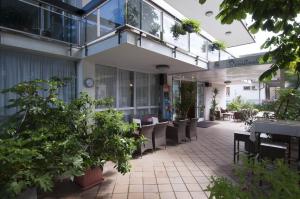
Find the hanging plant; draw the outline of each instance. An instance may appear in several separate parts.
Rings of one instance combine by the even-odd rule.
[[[178,39],[180,35],[185,35],[186,33],[186,31],[185,31],[180,23],[176,22],[171,28],[171,32],[173,33],[173,37],[176,39]]]
[[[193,33],[199,33],[200,31],[200,22],[194,19],[186,19],[182,21],[182,27],[186,32]]]
[[[215,41],[211,44],[210,48],[211,46],[211,51],[218,50],[225,50],[226,48],[226,46],[225,42],[221,41]]]

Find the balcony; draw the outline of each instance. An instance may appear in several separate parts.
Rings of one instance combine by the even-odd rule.
[[[85,43],[88,45],[112,33],[112,34],[124,27],[152,39],[160,42],[176,50],[190,55],[194,57],[194,59],[199,59],[203,61],[216,61],[233,58],[230,54],[224,51],[214,50],[210,50],[211,42],[200,34],[193,33],[191,34],[181,35],[178,39],[174,38],[171,28],[175,23],[180,23],[179,19],[169,13],[153,3],[147,0],[108,0],[86,16],[85,21],[86,32]]]
[[[81,40],[80,35],[81,29],[84,25],[82,22],[81,17],[73,15],[67,12],[46,4],[41,4],[40,2],[33,0],[28,1],[14,0],[1,0],[0,5],[0,25],[1,29],[10,30],[18,32],[32,36],[38,36],[56,41],[63,42],[68,44],[77,45],[81,45]]]
[[[0,28],[4,30],[12,31],[54,41],[62,42],[72,46],[83,47],[88,47],[92,44],[104,39],[111,35],[115,35],[119,31],[126,29],[136,33],[140,35],[157,41],[161,44],[170,48],[175,52],[180,52],[189,57],[189,62],[194,64],[199,60],[205,63],[208,61],[216,61],[233,58],[228,52],[215,50],[213,52],[209,47],[211,42],[200,34],[190,34],[182,35],[175,40],[171,28],[175,23],[180,23],[180,21],[157,5],[147,0],[108,0],[92,11],[84,16],[77,16],[47,4],[41,3],[35,0],[2,0],[0,3]]]

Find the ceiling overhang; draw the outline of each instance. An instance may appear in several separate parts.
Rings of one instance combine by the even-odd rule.
[[[199,20],[201,23],[201,28],[207,32],[213,37],[217,40],[226,42],[227,47],[231,47],[243,45],[256,42],[252,36],[248,31],[245,25],[240,21],[235,21],[229,25],[225,24],[221,24],[221,22],[214,17],[219,13],[219,6],[223,0],[207,0],[205,4],[201,5],[198,0],[163,0],[171,6],[177,10],[186,17]],[[210,16],[206,16],[205,12],[211,11],[214,13]],[[231,31],[229,35],[224,33]]]

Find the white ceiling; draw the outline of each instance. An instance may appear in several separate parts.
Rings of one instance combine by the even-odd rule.
[[[200,81],[213,83],[218,84],[224,84],[225,81],[231,81],[233,85],[234,84],[241,84],[243,79],[244,80],[250,80],[257,81],[260,75],[269,68],[271,64],[267,64],[263,65],[256,65],[244,66],[228,68],[220,69],[209,70],[198,72],[186,73],[179,75],[175,76],[180,79],[191,80],[196,80]]]
[[[251,43],[255,42],[253,38],[242,23],[243,22],[236,21],[229,25],[223,25],[220,21],[215,19],[215,17],[219,12],[219,6],[223,0],[207,0],[204,5],[199,4],[199,0],[163,0],[171,6],[177,10],[186,17],[199,20],[201,23],[201,28],[207,32],[213,37],[217,40],[224,41],[228,47],[232,47]],[[213,16],[208,17],[204,14],[208,11],[213,11]],[[228,36],[224,33],[231,30],[232,34]]]
[[[156,65],[169,65],[170,68],[165,72],[169,74],[197,71],[204,70],[199,67],[161,54],[138,47],[134,45],[128,44],[123,44],[116,47],[100,53],[93,56],[89,56],[87,59],[97,64],[109,66],[116,67],[123,69],[135,71],[139,72],[154,73],[161,73],[163,72],[156,69]]]

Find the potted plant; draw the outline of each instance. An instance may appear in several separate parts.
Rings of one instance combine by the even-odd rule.
[[[182,21],[182,27],[186,32],[191,33],[199,33],[200,31],[200,22],[194,19],[186,19]]]
[[[8,107],[19,110],[0,125],[0,195],[5,198],[13,198],[19,196],[23,198],[30,193],[35,193],[36,188],[42,191],[51,191],[55,180],[59,176],[69,176],[77,175],[83,171],[83,158],[87,155],[78,141],[76,136],[70,129],[68,123],[68,116],[66,109],[66,104],[58,98],[58,89],[64,86],[64,82],[52,79],[48,81],[44,80],[37,80],[20,83],[13,87],[3,92],[12,93],[17,97],[11,101]]]
[[[210,120],[213,121],[215,120],[216,116],[216,109],[218,104],[216,100],[216,98],[218,94],[218,92],[219,92],[217,88],[214,88],[212,92],[213,94],[211,103],[210,114]]]
[[[211,51],[218,50],[225,50],[226,49],[226,45],[225,42],[221,41],[215,41],[210,45]]]
[[[183,28],[181,24],[178,22],[176,22],[171,28],[171,32],[173,33],[173,37],[176,39],[178,39],[180,35],[185,35],[186,33],[186,32]]]

